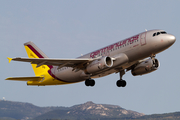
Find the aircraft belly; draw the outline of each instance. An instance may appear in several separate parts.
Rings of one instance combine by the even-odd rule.
[[[97,78],[106,76],[114,73],[118,73],[120,70],[129,68],[131,66],[137,62],[138,61],[132,61],[134,62],[130,62],[122,65],[114,66],[111,68],[104,70],[98,72],[93,74],[94,75],[90,78]]]
[[[68,69],[60,72],[58,72],[54,75],[61,81],[68,82],[79,82],[84,80],[82,76],[81,78],[81,75],[83,71],[80,71],[82,70],[75,72],[77,71],[72,71],[72,69]]]
[[[113,69],[110,70],[106,71],[105,71],[98,74],[96,74],[90,78],[97,78],[106,76],[111,74],[117,71]]]

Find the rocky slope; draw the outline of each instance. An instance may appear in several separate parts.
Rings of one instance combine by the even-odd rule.
[[[70,107],[39,107],[29,103],[17,102],[10,101],[0,100],[0,120],[18,120],[16,119],[23,120],[33,120],[31,119],[38,120],[66,120],[126,120],[176,120],[180,120],[180,112],[168,113],[163,114],[145,115],[142,113],[134,112],[136,111],[127,110],[121,107],[116,105],[100,104],[96,104],[90,101],[83,104],[77,105]]]
[[[55,110],[47,113],[36,118],[37,119],[72,119],[78,119],[76,120],[85,119],[107,119],[115,119],[124,118],[128,119],[140,117],[145,115],[144,114],[122,108],[120,106],[112,105],[100,104],[96,104],[90,101],[91,102],[83,103],[85,104],[76,105],[71,107],[67,110]]]

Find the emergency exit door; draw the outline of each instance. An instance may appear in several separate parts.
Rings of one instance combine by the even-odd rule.
[[[146,45],[146,32],[144,33],[142,33],[140,38],[141,44],[141,46]]]

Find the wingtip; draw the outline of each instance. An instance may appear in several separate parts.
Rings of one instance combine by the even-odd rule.
[[[9,60],[9,64],[11,62],[12,58],[7,57],[7,59]]]
[[[4,80],[9,80],[13,77],[9,77]]]

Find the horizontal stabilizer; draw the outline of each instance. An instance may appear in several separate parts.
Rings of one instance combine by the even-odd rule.
[[[35,77],[12,77],[6,78],[6,80],[10,80],[21,81],[41,81],[44,77],[37,76]]]

